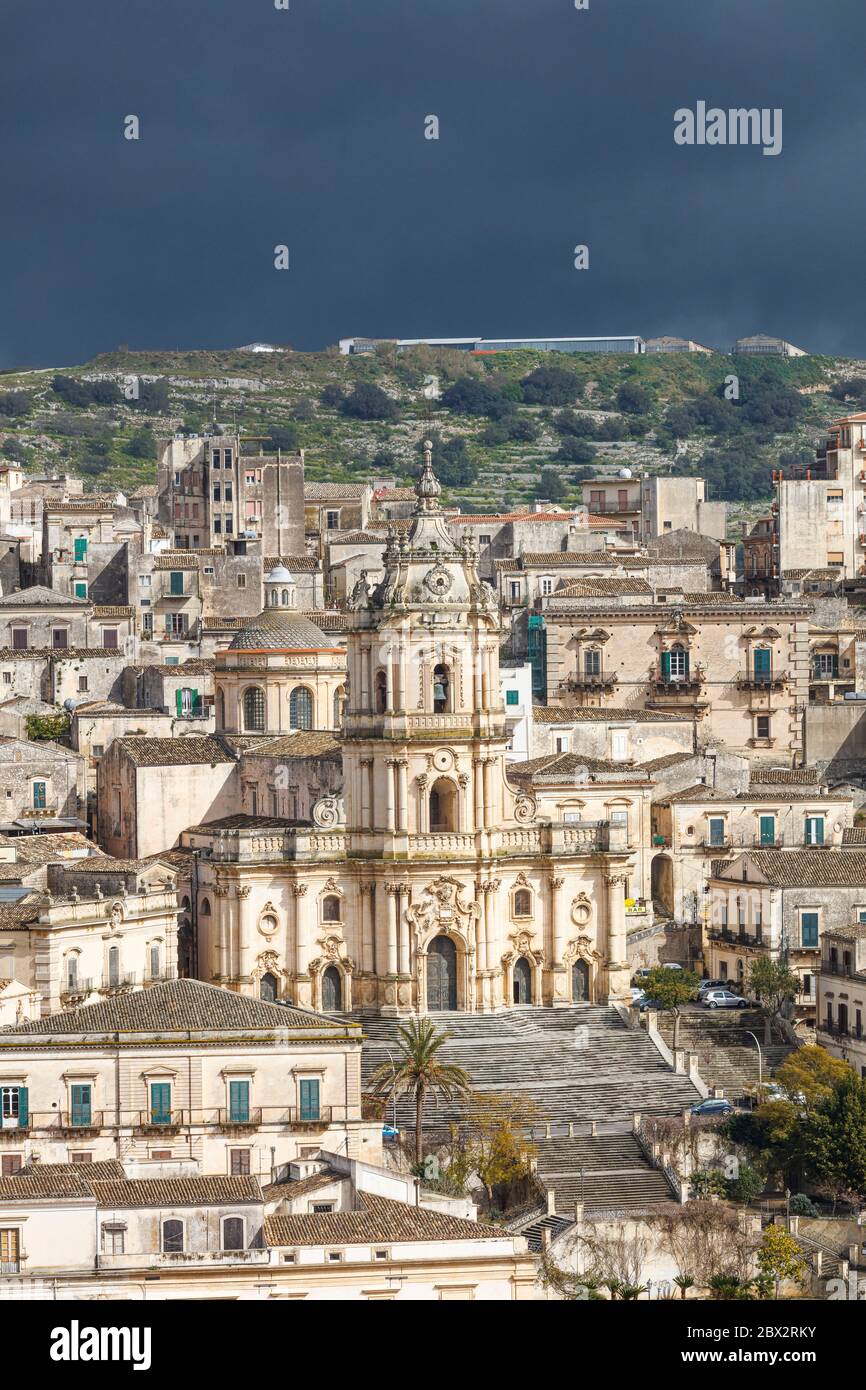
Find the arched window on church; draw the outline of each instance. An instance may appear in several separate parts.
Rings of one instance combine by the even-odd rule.
[[[440,778],[434,782],[429,795],[429,823],[431,831],[456,831],[458,827],[457,794],[454,784],[448,779]]]
[[[323,922],[332,923],[339,923],[341,920],[341,902],[339,897],[335,894],[330,894],[323,899],[322,904],[322,918]]]
[[[433,709],[435,713],[442,713],[451,711],[451,685],[449,668],[445,665],[440,663],[434,667],[433,676]]]
[[[211,916],[211,906],[208,898],[206,897],[202,899],[199,911],[201,916]]]
[[[265,732],[265,699],[263,690],[258,687],[251,687],[246,690],[243,697],[243,706],[244,728],[245,732]]]
[[[276,976],[270,972],[267,972],[261,976],[260,985],[260,997],[263,1001],[274,1002],[278,999],[278,982]]]
[[[531,915],[532,909],[532,897],[531,893],[528,889],[522,888],[515,891],[513,902],[514,917],[527,917]]]
[[[335,729],[339,729],[342,725],[343,711],[346,699],[346,692],[345,687],[341,685],[335,690],[333,698],[333,725]]]
[[[218,688],[216,694],[216,724],[218,730],[225,728],[225,698],[223,688]]]
[[[375,711],[379,714],[384,714],[387,709],[387,678],[385,670],[380,670],[376,672],[375,681],[375,688],[374,692],[375,700]]]
[[[313,728],[313,702],[311,693],[306,687],[298,686],[291,693],[289,705],[289,716],[290,728],[298,730],[308,730]]]
[[[281,592],[281,602],[283,606],[288,607],[289,603],[289,593],[288,589],[283,589]]]

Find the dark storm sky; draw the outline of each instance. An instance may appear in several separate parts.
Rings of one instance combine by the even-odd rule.
[[[864,0],[592,0],[584,13],[570,0],[292,0],[286,13],[267,0],[0,0],[0,265],[0,366],[72,364],[125,341],[133,347],[231,346],[262,338],[312,350],[355,332],[386,336],[678,333],[727,348],[737,335],[767,330],[815,351],[866,356],[866,110],[863,69],[866,19]],[[782,107],[784,148],[775,159],[754,148],[681,148],[673,143],[673,110],[702,100],[719,107]],[[291,270],[272,268],[276,243],[290,246]],[[576,243],[590,246],[590,270],[572,269]],[[138,143],[122,138],[128,113],[142,120]],[[422,137],[427,114],[440,117],[439,142]]]

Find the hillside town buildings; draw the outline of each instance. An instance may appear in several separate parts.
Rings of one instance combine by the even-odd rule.
[[[700,478],[597,475],[584,485],[583,506],[466,515],[443,501],[431,444],[414,485],[304,482],[304,456],[259,453],[268,441],[220,434],[165,441],[156,488],[127,498],[82,494],[68,478],[30,484],[33,515],[0,562],[0,924],[0,1280],[51,1280],[60,1297],[135,1298],[146,1268],[154,1297],[504,1300],[548,1297],[537,1259],[547,1244],[623,1210],[663,1222],[689,1201],[689,1173],[675,1172],[650,1130],[716,1093],[745,1094],[757,1012],[733,1020],[723,1049],[696,1005],[686,1009],[683,1044],[635,1001],[637,972],[664,962],[746,992],[755,960],[780,961],[798,977],[766,1057],[814,1039],[862,1071],[864,860],[866,645],[856,548],[858,416],[835,428],[823,479],[779,480],[777,509],[737,545]],[[376,1069],[394,1068],[403,1026],[419,1017],[448,1032],[447,1053],[485,1094],[521,1096],[536,1109],[540,1139],[514,1204],[521,1219],[492,1226],[482,1185],[455,1196],[413,1167],[411,1098],[382,1096]],[[427,1112],[429,1151],[445,1162],[462,1103],[452,1097]]]

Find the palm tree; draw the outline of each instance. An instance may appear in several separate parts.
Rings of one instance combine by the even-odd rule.
[[[423,1108],[426,1095],[431,1092],[442,1095],[445,1100],[467,1097],[471,1089],[469,1075],[461,1067],[443,1062],[438,1055],[449,1035],[437,1031],[431,1020],[425,1018],[411,1021],[399,1029],[399,1049],[401,1055],[395,1065],[390,1061],[379,1066],[371,1078],[372,1091],[389,1099],[393,1096],[406,1093],[413,1094],[415,1102],[415,1138],[416,1166],[423,1162]]]
[[[674,1277],[672,1282],[680,1289],[680,1296],[685,1301],[687,1294],[687,1290],[695,1285],[695,1281],[692,1276],[685,1274],[681,1274]]]

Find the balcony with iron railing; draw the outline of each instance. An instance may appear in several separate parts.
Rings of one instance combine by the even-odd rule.
[[[775,671],[759,671],[746,669],[738,674],[736,678],[736,685],[738,689],[758,690],[781,690],[790,678],[787,670]]]
[[[667,694],[693,694],[701,689],[705,685],[707,677],[705,668],[700,664],[690,667],[685,673],[674,673],[670,671],[665,671],[659,663],[651,668],[649,679],[651,684],[660,692]]]
[[[73,981],[67,980],[60,991],[61,1004],[65,1007],[74,1007],[89,997],[94,991],[96,987],[94,981],[90,978],[81,978]]]
[[[566,689],[573,690],[598,689],[602,690],[614,688],[618,683],[618,676],[616,672],[595,672],[577,671],[567,678],[565,685]]]
[[[739,945],[751,948],[762,948],[766,945],[762,933],[758,931],[748,932],[744,930],[735,930],[725,927],[719,927],[710,929],[709,935],[710,939],[724,944]]]
[[[4,1119],[0,1131],[0,1140],[17,1140],[23,1135],[48,1134],[57,1136],[75,1134],[79,1136],[109,1130],[124,1130],[149,1135],[175,1133],[184,1130],[220,1130],[226,1132],[264,1128],[306,1130],[320,1130],[334,1124],[357,1122],[360,1117],[360,1107],[322,1105],[316,1110],[294,1106],[250,1107],[246,1110],[214,1107],[197,1109],[177,1108],[160,1112],[148,1109],[130,1111],[109,1109],[73,1112],[57,1110],[29,1112],[22,1122]]]

